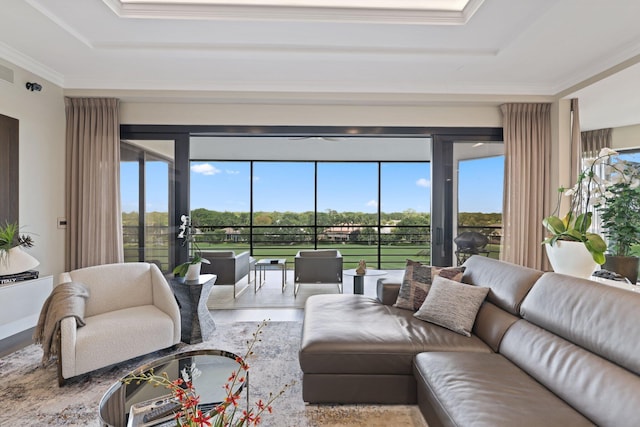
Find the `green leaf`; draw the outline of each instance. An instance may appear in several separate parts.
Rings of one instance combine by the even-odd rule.
[[[560,234],[566,231],[565,225],[561,219],[556,216],[551,216],[543,219],[543,225],[552,233],[556,234]]]
[[[607,250],[607,245],[600,235],[593,233],[587,233],[586,237],[589,245],[593,250],[598,252],[603,253]]]
[[[579,231],[579,232],[583,234],[586,233],[589,228],[591,224],[591,220],[592,214],[593,213],[589,212],[585,214],[581,214],[576,218],[575,225],[575,229]]]
[[[189,262],[185,263],[184,263],[177,266],[173,269],[173,274],[176,276],[180,277],[185,276],[188,269],[188,267],[190,263]]]

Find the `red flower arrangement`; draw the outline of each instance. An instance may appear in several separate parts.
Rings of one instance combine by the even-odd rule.
[[[239,366],[236,371],[232,372],[224,386],[226,393],[225,399],[210,411],[205,413],[199,408],[200,398],[195,389],[192,380],[201,374],[194,364],[188,369],[181,370],[182,377],[172,381],[166,372],[156,376],[153,370],[141,373],[133,373],[122,380],[125,384],[147,382],[155,386],[162,386],[170,390],[174,400],[181,405],[175,413],[176,427],[233,427],[256,426],[261,424],[263,412],[273,413],[272,403],[283,394],[291,384],[286,384],[277,394],[271,393],[265,403],[261,398],[255,403],[255,407],[239,410],[240,391],[233,392],[236,386],[245,383],[249,369],[246,359],[252,355],[255,344],[260,341],[259,336],[266,325],[264,320],[253,334],[253,339],[247,342],[248,348],[244,358],[239,357],[235,359]]]

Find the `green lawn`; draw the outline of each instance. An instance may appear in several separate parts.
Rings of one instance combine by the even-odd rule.
[[[360,259],[364,259],[369,267],[385,269],[403,269],[407,258],[426,263],[430,262],[430,255],[419,255],[420,251],[424,250],[424,246],[404,245],[392,245],[382,246],[381,265],[377,265],[377,247],[368,245],[351,244],[335,244],[319,245],[318,249],[336,249],[340,251],[344,260],[344,269],[350,269],[356,267]],[[292,267],[296,253],[302,249],[314,249],[309,245],[283,245],[281,246],[254,246],[254,257],[258,259],[265,258],[286,258]],[[199,244],[201,250],[233,250],[237,253],[249,250],[249,244],[219,243],[221,244]],[[162,266],[163,270],[167,271],[171,268],[167,264],[166,247],[147,248],[147,260],[157,260]],[[136,261],[137,253],[135,248],[129,248],[125,247],[125,261]],[[489,256],[498,260],[500,245],[490,245],[486,247],[491,251]]]

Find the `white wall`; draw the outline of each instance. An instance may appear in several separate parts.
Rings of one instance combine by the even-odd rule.
[[[62,89],[45,80],[9,63],[0,60],[0,64],[15,71],[13,83],[0,79],[0,114],[19,119],[19,221],[24,231],[32,233],[36,245],[28,251],[40,261],[39,271],[42,276],[62,272],[64,267],[64,230],[57,229],[56,218],[64,216],[65,124],[64,98]],[[30,92],[24,87],[27,81],[40,83],[43,87],[42,92]]]
[[[635,149],[640,148],[640,125],[634,125],[632,126],[628,126],[613,128],[612,135],[612,148],[617,149]]]
[[[551,99],[541,97],[457,96],[442,95],[421,97],[406,94],[397,99],[390,95],[360,96],[354,99],[348,94],[307,94],[303,96],[288,94],[225,95],[221,96],[186,93],[173,94],[133,93],[109,91],[65,90],[10,63],[1,61],[1,64],[14,70],[14,83],[0,80],[0,113],[20,120],[20,222],[35,235],[36,244],[31,253],[41,261],[40,274],[56,274],[64,270],[64,230],[57,229],[56,218],[64,216],[65,125],[64,96],[109,96],[121,99],[120,118],[122,124],[281,125],[354,126],[499,127],[503,124],[499,105],[506,102],[547,102]],[[42,92],[29,92],[23,85],[28,81],[35,81],[43,85]]]
[[[126,124],[173,124],[196,125],[302,125],[335,126],[433,126],[498,127],[503,125],[499,109],[495,105],[479,104],[450,106],[452,105],[416,106],[388,105],[370,106],[366,104],[356,105],[334,105],[268,104],[227,104],[127,102],[123,101],[121,105],[121,123]]]

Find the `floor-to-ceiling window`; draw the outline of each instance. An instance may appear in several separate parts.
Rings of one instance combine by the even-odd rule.
[[[471,254],[475,252],[498,259],[501,251],[502,231],[502,215],[504,167],[503,143],[495,143],[461,142],[454,145],[454,156],[457,166],[457,173],[454,178],[457,184],[457,197],[454,201],[457,213],[457,221],[455,225],[454,236],[473,236],[478,234],[485,237],[470,241],[463,238],[461,243],[467,242],[465,246],[455,245],[456,259],[458,263],[462,262]]]
[[[168,193],[169,205],[159,226],[164,227],[169,255],[162,267],[166,271],[189,255],[176,238],[176,220],[182,214],[191,213],[198,241],[206,247],[224,246],[236,250],[251,250],[255,257],[292,257],[301,248],[340,247],[349,267],[361,259],[378,268],[400,268],[408,258],[434,262],[434,242],[451,242],[460,219],[451,208],[459,200],[457,187],[451,186],[457,177],[451,148],[432,150],[430,133],[437,135],[441,147],[469,140],[489,142],[502,140],[500,129],[460,128],[453,130],[438,128],[316,128],[286,127],[164,126],[122,125],[122,138],[148,140],[149,147],[157,140],[175,140],[175,152],[168,173],[175,167],[174,178],[169,178]],[[154,216],[146,213],[147,181],[162,182],[139,172],[142,181],[130,186],[138,188],[138,209],[122,213],[137,215],[136,237],[129,239],[129,253],[137,252],[139,259],[150,260],[153,245],[161,241],[146,238]],[[453,264],[453,245],[437,247],[437,265]],[[502,172],[490,168],[488,172],[502,176]],[[306,136],[324,133],[331,136]],[[434,205],[437,213],[434,225]]]
[[[121,146],[120,183],[125,261],[141,261],[154,262],[164,271],[169,270],[173,263],[172,247],[173,243],[170,224],[170,217],[174,210],[173,195],[174,191],[172,186],[174,166],[173,142],[166,141],[151,143],[143,141],[122,141]]]
[[[347,266],[355,266],[360,259],[365,259],[368,265],[399,269],[408,257],[428,261],[429,229],[429,162],[290,162],[250,161],[242,162],[198,160],[191,162],[191,215],[200,249],[251,250],[252,255],[258,258],[286,258],[291,261],[299,249],[335,248],[340,250]]]

